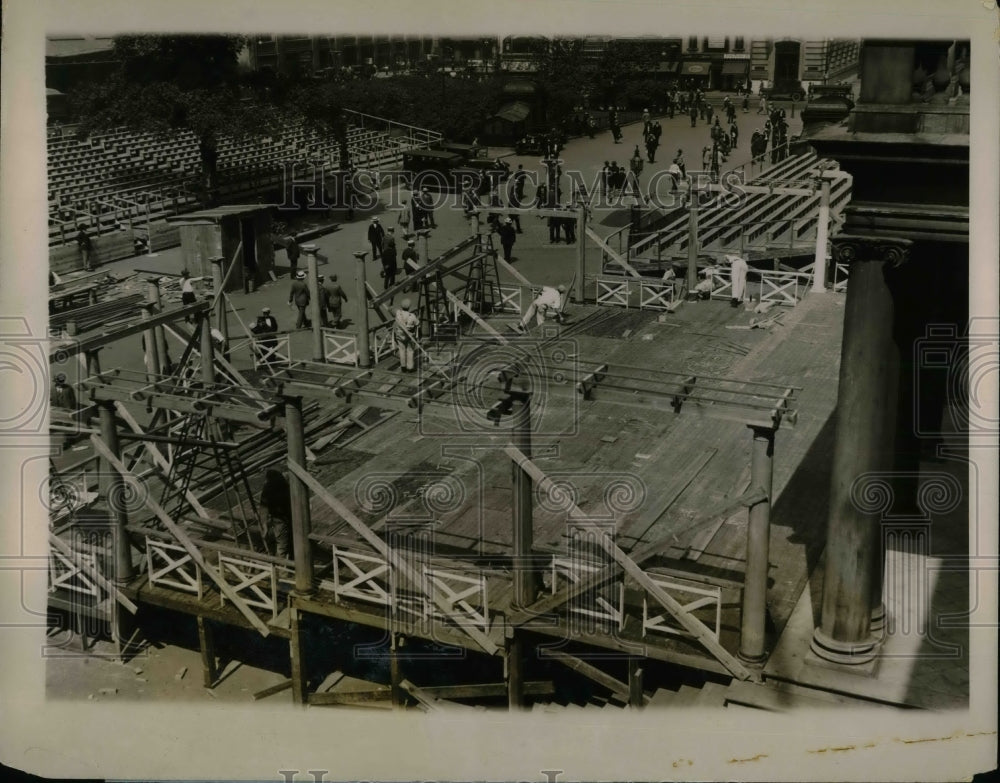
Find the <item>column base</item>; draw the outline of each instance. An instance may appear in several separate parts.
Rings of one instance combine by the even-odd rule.
[[[886,609],[884,603],[879,602],[878,606],[873,608],[871,615],[871,623],[870,628],[873,634],[877,635],[884,630],[886,618]]]
[[[753,666],[763,665],[766,661],[768,657],[767,651],[756,655],[751,655],[739,650],[736,656],[743,663]]]
[[[873,636],[861,642],[844,642],[836,640],[829,636],[819,629],[815,629],[810,645],[810,650],[821,659],[835,663],[847,665],[857,665],[869,663],[877,657],[881,641]]]

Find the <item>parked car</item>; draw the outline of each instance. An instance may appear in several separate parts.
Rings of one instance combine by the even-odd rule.
[[[452,172],[465,163],[461,155],[453,152],[425,148],[405,152],[403,156],[403,168],[409,180],[410,187],[414,189],[426,187],[430,190],[448,189],[453,181]]]
[[[803,100],[806,94],[805,88],[799,80],[776,80],[772,86],[763,90],[762,94],[767,97],[769,101],[791,100],[797,102]]]

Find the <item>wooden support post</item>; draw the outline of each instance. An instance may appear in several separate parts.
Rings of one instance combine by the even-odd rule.
[[[586,677],[604,688],[608,689],[619,699],[623,701],[628,700],[630,691],[628,683],[624,683],[606,673],[600,669],[573,655],[554,649],[549,648],[541,650],[541,657],[554,659],[574,671]]]
[[[497,654],[499,648],[487,634],[467,622],[437,590],[427,584],[422,574],[410,565],[405,557],[396,552],[365,523],[313,477],[301,464],[289,459],[288,465],[289,471],[299,478],[316,495],[347,522],[356,533],[369,544],[383,557],[385,562],[398,570],[414,589],[418,590],[431,599],[443,614],[453,619],[458,627],[479,644],[485,652],[491,655]]]
[[[321,313],[322,306],[318,278],[318,271],[317,246],[313,244],[305,244],[301,247],[306,259],[307,284],[310,296],[309,315],[311,322],[312,346],[312,361],[317,362],[325,362],[325,354],[323,342],[322,325],[323,317]],[[358,292],[360,293],[359,306],[366,309],[366,299],[364,287]]]
[[[774,429],[751,425],[753,440],[751,463],[751,488],[764,492],[764,498],[750,507],[748,511],[746,570],[744,583],[739,656],[744,662],[761,663],[766,657],[766,643],[767,590],[770,524],[770,498],[772,493],[773,473]]]
[[[603,530],[595,529],[595,539],[612,557],[618,565],[677,620],[679,624],[702,644],[727,670],[740,679],[750,679],[755,676],[725,649],[706,626],[687,612],[679,602],[667,593],[639,567],[638,562],[620,549]],[[504,452],[526,470],[534,480],[548,487],[552,482],[542,470],[513,446],[504,447]],[[570,519],[586,520],[589,516],[574,503],[570,502],[566,513]],[[573,588],[578,589],[587,579],[581,579]]]
[[[357,305],[357,323],[356,328],[357,336],[356,340],[358,356],[358,366],[364,368],[371,366],[371,360],[369,348],[369,328],[365,263],[366,251],[358,251],[353,254],[355,258],[355,274]]]
[[[290,487],[292,506],[292,539],[294,551],[295,575],[295,593],[302,595],[310,595],[315,590],[310,536],[311,532],[310,497],[309,489],[297,474],[292,472],[290,479]],[[306,470],[306,461],[302,405],[302,397],[285,397],[285,411],[288,461]]]
[[[201,614],[196,617],[199,640],[199,645],[203,671],[203,683],[205,688],[213,688],[218,675],[216,660],[213,629],[209,622]]]
[[[864,475],[892,470],[899,385],[899,353],[893,337],[897,326],[894,293],[901,267],[907,259],[911,242],[905,239],[841,235],[834,240],[836,261],[850,262],[850,284],[847,290],[838,394],[836,437],[833,456],[821,622],[813,637],[811,649],[817,656],[841,664],[869,663],[877,655],[879,640],[871,634],[872,598],[881,592],[873,583],[881,569],[882,548],[880,525],[885,509],[862,505],[857,481]]]
[[[212,273],[216,329],[222,334],[222,352],[228,359],[229,353],[229,334],[225,292],[223,291],[227,277],[224,273],[223,265],[225,260],[222,256],[209,258],[212,264]]]
[[[525,708],[524,689],[525,676],[524,667],[524,637],[523,632],[513,631],[505,641],[505,660],[507,679],[508,705],[510,710],[520,710]]]
[[[472,221],[473,233],[474,236],[478,237],[480,233],[480,212],[477,208],[470,213],[470,217]]]
[[[304,705],[308,702],[308,677],[302,637],[303,632],[302,625],[302,619],[298,608],[293,605],[289,607],[290,633],[290,653],[291,681],[294,703]]]
[[[641,666],[641,659],[634,657],[629,657],[628,662],[629,706],[636,708],[644,707],[645,699],[643,691],[643,669]]]
[[[537,593],[537,579],[531,561],[533,545],[533,482],[527,471],[512,460],[512,533],[514,578],[513,585],[514,604],[519,608],[525,608],[535,601]],[[531,392],[520,392],[515,403],[512,438],[514,447],[530,459],[532,451],[531,434]]]
[[[578,208],[577,227],[577,270],[574,300],[577,304],[583,304],[585,300],[586,247],[587,210],[585,205],[580,204]]]
[[[822,293],[826,291],[825,285],[827,274],[826,266],[830,210],[831,182],[825,178],[821,180],[821,195],[819,208],[815,255],[814,259],[812,293]]]
[[[124,484],[124,478],[114,468],[113,463],[108,459],[104,459],[102,468],[99,491],[106,501],[111,514],[113,527],[114,567],[114,582],[119,587],[128,583],[135,575],[127,529],[129,523],[128,512],[123,499],[127,494]],[[101,433],[101,437],[111,455],[120,460],[121,452],[114,412],[114,407],[111,402],[103,401],[98,404]]]
[[[206,311],[201,317],[200,324],[200,356],[202,376],[202,381],[206,388],[212,387],[215,382],[214,347],[212,335],[211,319]]]
[[[696,299],[697,295],[695,291],[697,284],[698,238],[698,207],[699,193],[696,191],[689,194],[688,247],[686,278],[686,285],[687,289],[685,299],[689,301]]]
[[[143,333],[144,361],[146,369],[146,375],[147,383],[154,383],[157,379],[158,375],[161,371],[161,362],[157,342],[155,338],[155,327],[151,327]],[[152,317],[148,307],[142,309],[142,320],[147,321]]]
[[[405,638],[392,632],[390,644],[390,679],[391,699],[393,707],[396,708],[405,706],[406,697],[404,692],[400,685],[404,678],[402,674],[400,656],[400,649],[405,643]]]
[[[185,549],[190,557],[214,583],[227,600],[231,601],[252,626],[266,638],[270,632],[267,626],[225,580],[212,564],[206,561],[200,550],[186,533],[155,500],[146,494],[142,499],[144,504],[160,521],[175,539],[177,543]],[[91,442],[94,448],[119,475],[128,474],[128,469],[101,438],[96,435],[91,435]]]
[[[160,367],[159,372],[162,374],[168,374],[172,371],[164,328],[161,324],[153,328],[160,360]],[[153,312],[157,314],[162,312],[162,299],[159,285],[160,277],[152,277],[148,279],[148,292],[149,300],[154,307]]]

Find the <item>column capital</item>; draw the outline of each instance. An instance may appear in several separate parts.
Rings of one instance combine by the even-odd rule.
[[[841,263],[849,263],[853,261],[880,261],[890,263],[894,269],[907,263],[913,242],[905,238],[858,235],[854,234],[841,234],[831,239],[834,258]]]

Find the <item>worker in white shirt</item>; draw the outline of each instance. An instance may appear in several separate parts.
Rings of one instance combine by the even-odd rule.
[[[745,259],[737,255],[727,255],[726,258],[730,265],[731,269],[731,286],[732,290],[731,307],[738,307],[742,303],[746,296],[746,288],[748,265]]]
[[[411,303],[409,299],[404,299],[396,312],[394,324],[394,335],[397,347],[402,372],[406,373],[415,371],[415,346],[418,335],[420,321],[416,314],[411,312]]]
[[[715,283],[714,279],[718,270],[716,266],[712,265],[698,273],[705,278],[696,284],[694,291],[698,294],[698,298],[704,300],[709,300],[715,287]]]
[[[201,277],[191,277],[188,269],[184,269],[181,274],[181,281],[180,281],[182,305],[187,306],[196,302],[196,296],[193,284],[205,278]],[[184,321],[191,322],[192,320],[191,316],[186,316]]]
[[[523,332],[527,330],[527,323],[535,316],[536,324],[540,326],[544,323],[546,317],[552,314],[561,324],[563,300],[566,290],[566,286],[561,284],[556,288],[548,286],[543,287],[540,294],[530,305],[519,325],[519,330]]]

